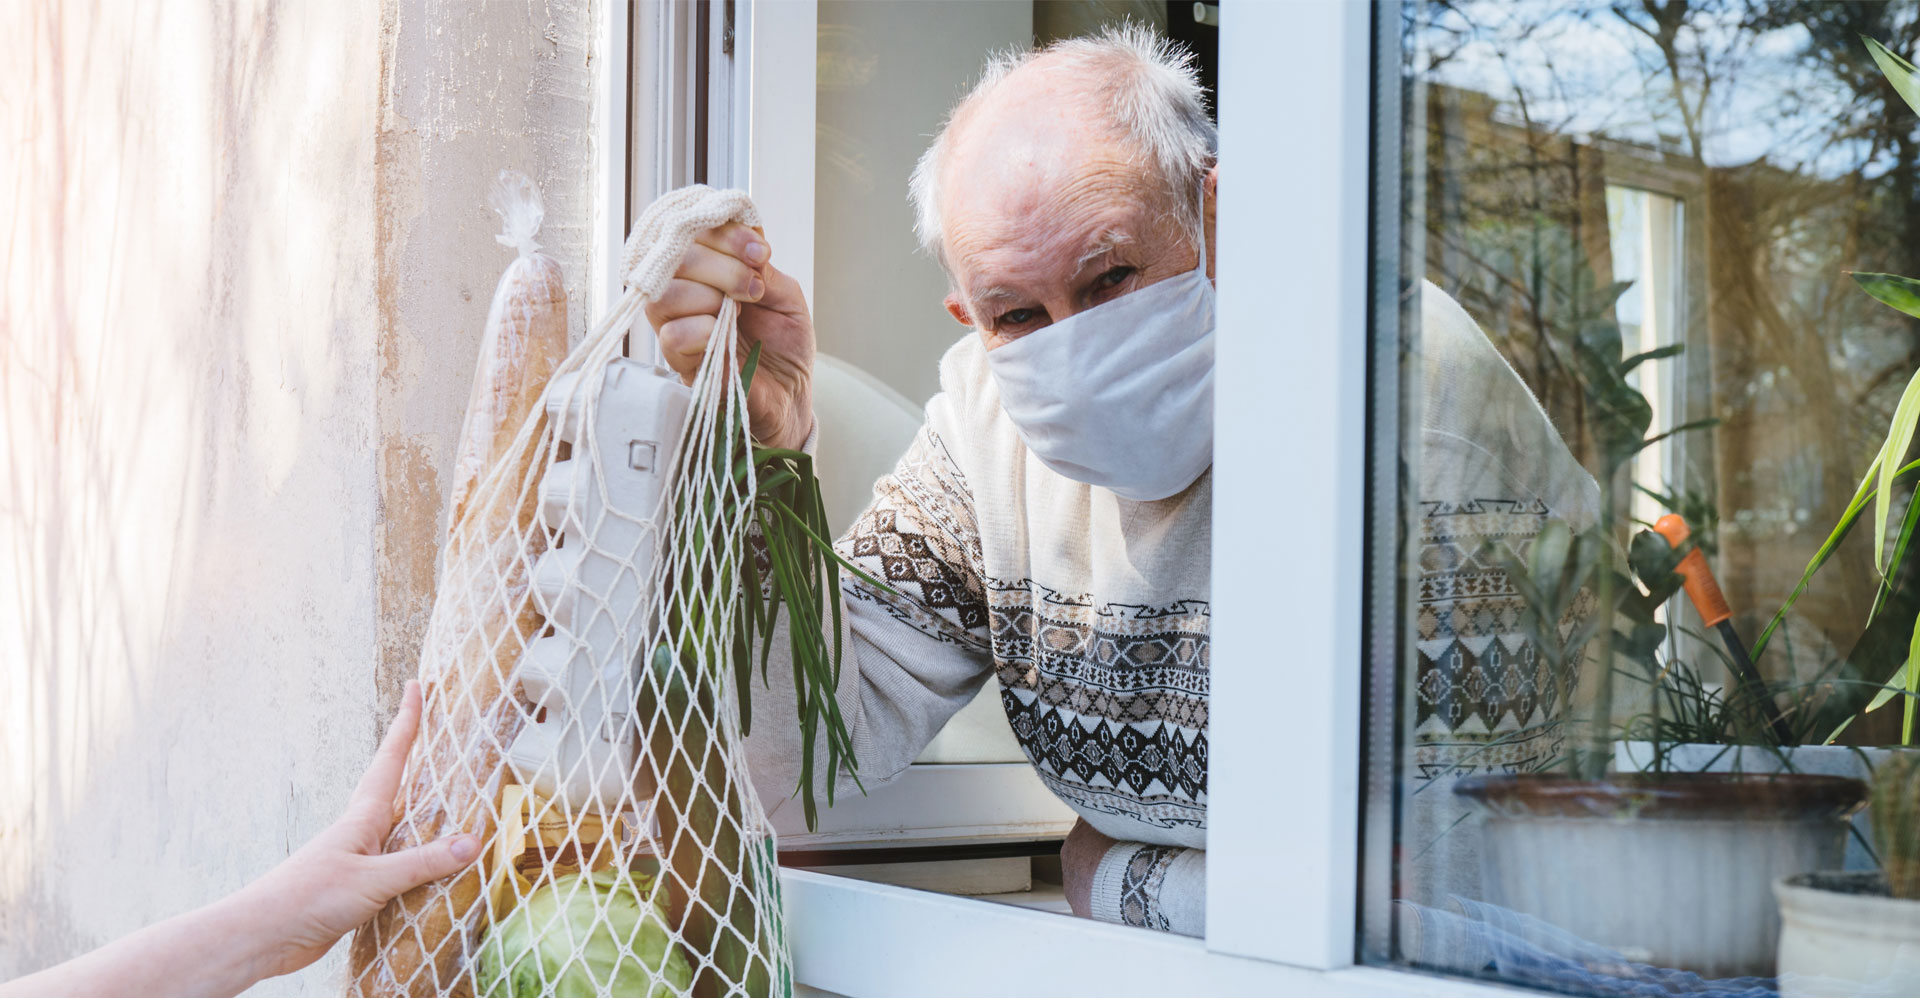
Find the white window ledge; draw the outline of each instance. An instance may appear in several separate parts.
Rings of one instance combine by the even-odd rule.
[[[1360,967],[1320,972],[1211,952],[1199,940],[799,870],[783,870],[783,893],[791,951],[795,954],[797,979],[806,986],[850,998],[921,998],[1081,994],[1110,996],[1227,995],[1286,995],[1292,998],[1398,998],[1415,995],[1443,998],[1487,998],[1525,993],[1514,989],[1393,970]]]
[[[1029,762],[1009,763],[912,765],[895,781],[864,796],[843,792],[838,805],[820,810],[816,830],[806,831],[803,808],[795,801],[780,802],[771,814],[781,849],[841,848],[851,846],[924,846],[997,841],[1060,839],[1070,831],[1077,815],[1048,790]]]

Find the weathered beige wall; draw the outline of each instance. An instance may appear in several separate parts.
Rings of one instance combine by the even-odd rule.
[[[124,2],[93,11],[56,0],[0,5],[0,231],[0,825],[0,980],[48,964],[232,889],[270,866],[336,815],[375,744],[424,622],[444,476],[492,283],[508,257],[483,202],[486,183],[503,164],[527,170],[549,191],[547,245],[572,275],[585,275],[590,0],[479,4],[401,0],[329,0],[325,3]],[[330,994],[338,959],[257,991],[271,995]]]
[[[412,671],[431,600],[433,560],[451,460],[477,357],[478,338],[496,282],[513,253],[495,241],[501,220],[485,206],[485,194],[501,167],[513,167],[531,176],[543,190],[547,214],[538,240],[568,275],[571,327],[576,343],[586,326],[592,140],[589,67],[593,17],[588,0],[480,4],[459,0],[407,0],[387,41],[389,89],[381,111],[379,224],[381,249],[377,403],[380,518],[375,532],[379,679],[382,703],[390,708]]]

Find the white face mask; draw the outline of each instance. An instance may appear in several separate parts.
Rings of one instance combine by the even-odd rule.
[[[1007,413],[1031,452],[1056,473],[1136,501],[1164,500],[1191,485],[1211,464],[1213,436],[1213,371],[1214,289],[1207,276],[1204,242],[1199,265],[1193,270],[1095,306],[988,351],[987,358]]]

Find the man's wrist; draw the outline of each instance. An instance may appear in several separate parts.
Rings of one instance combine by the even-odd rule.
[[[755,434],[755,442],[771,448],[812,453],[818,428],[812,411],[809,407],[803,410],[796,410],[799,414],[787,421],[786,425],[778,434],[764,437]]]
[[[806,451],[810,452],[810,445],[817,431],[817,423],[811,399],[811,393],[807,392],[796,398],[789,423],[790,427],[798,427],[797,433],[790,431],[787,435],[789,441],[782,445],[788,449]]]

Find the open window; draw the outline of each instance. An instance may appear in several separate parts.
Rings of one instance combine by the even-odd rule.
[[[1221,285],[1235,281],[1228,248],[1243,240],[1241,288],[1272,285],[1274,264],[1308,292],[1295,300],[1302,321],[1326,323],[1308,355],[1268,356],[1274,342],[1248,337],[1236,344],[1240,372],[1282,370],[1281,382],[1222,378],[1216,389],[1221,410],[1236,412],[1235,432],[1219,431],[1216,482],[1236,481],[1232,499],[1216,499],[1216,620],[1235,614],[1244,627],[1214,631],[1214,659],[1243,662],[1232,683],[1219,672],[1213,705],[1208,936],[1201,940],[1174,937],[890,884],[887,871],[861,870],[862,882],[831,874],[832,866],[788,871],[786,886],[801,981],[843,994],[970,993],[1019,980],[1040,988],[1136,993],[1286,987],[1319,980],[1308,968],[1346,967],[1353,953],[1357,672],[1309,664],[1358,659],[1364,350],[1364,285],[1369,24],[1364,8],[1327,4],[1249,16],[1238,86],[1215,4],[813,4],[812,64],[787,52],[787,86],[774,88],[784,116],[795,112],[790,92],[805,87],[813,105],[811,161],[811,259],[805,262],[823,351],[917,408],[933,392],[937,359],[966,332],[941,311],[945,277],[916,247],[905,192],[907,174],[942,115],[997,48],[1089,29],[1124,6],[1192,40],[1227,109],[1240,91],[1248,122],[1270,117],[1267,94],[1292,88],[1339,93],[1346,120],[1318,108],[1278,134],[1257,123],[1223,135],[1223,156],[1231,164],[1236,133],[1249,175],[1274,174],[1270,201],[1249,200],[1248,224],[1221,222]],[[951,745],[965,762],[927,758],[914,768],[932,778],[970,769],[981,781],[962,803],[967,812],[1003,818],[1018,838],[1031,777],[1001,736]],[[1260,460],[1257,427],[1271,418],[1336,427],[1287,467]],[[1252,39],[1278,39],[1302,28],[1318,43],[1283,79]],[[1310,564],[1341,565],[1329,576],[1275,580],[1270,559],[1285,547]],[[1309,524],[1305,550],[1270,530],[1277,495]],[[1276,255],[1264,230],[1273,225],[1304,231],[1346,231],[1316,246],[1306,239]],[[1301,165],[1286,153],[1305,133],[1325,140],[1326,158]],[[1221,293],[1222,323],[1238,307],[1242,329],[1263,305]],[[906,784],[846,806],[846,820],[857,821]],[[1031,811],[1063,832],[1071,815],[1041,798]],[[1282,731],[1257,703],[1301,703]],[[1331,486],[1321,493],[1288,488],[1301,470]],[[1276,666],[1274,626],[1286,628],[1294,652]],[[793,236],[773,235],[776,258],[792,263]],[[1276,782],[1275,757],[1301,760],[1284,771],[1301,785]],[[958,839],[961,846],[1006,834],[989,828]],[[878,454],[867,476],[885,471],[892,455]],[[986,731],[1005,724],[992,711],[980,719]],[[753,139],[759,143],[763,107],[755,105]],[[756,46],[771,37],[756,23]],[[1339,195],[1302,197],[1316,187]]]
[[[936,262],[918,250],[906,196],[907,176],[942,116],[997,50],[1091,31],[1124,17],[1143,18],[1194,40],[1210,81],[1215,44],[1190,4],[828,2],[823,4],[660,4],[635,7],[633,76],[627,189],[636,208],[659,192],[691,182],[747,185],[765,214],[776,263],[807,287],[821,346],[815,374],[818,453],[830,523],[838,533],[867,505],[873,481],[888,473],[919,427],[925,402],[936,390],[940,355],[970,331],[954,323],[940,304],[948,288]],[[1066,912],[1055,854],[1076,816],[1043,786],[1009,727],[997,682],[990,681],[897,782],[821,811],[818,828],[807,830],[797,806],[774,813],[786,865]]]
[[[1465,781],[1553,770],[1585,742],[1609,776],[1650,768],[1632,734],[1673,742],[1672,709],[1640,728],[1683,665],[1723,704],[1741,688],[1722,633],[1679,594],[1641,607],[1663,638],[1636,650],[1655,686],[1596,688],[1609,675],[1523,621],[1541,610],[1509,583],[1554,521],[1630,552],[1641,525],[1682,511],[1734,610],[1730,628],[1752,643],[1853,492],[1912,362],[1910,323],[1848,289],[1842,269],[1903,270],[1915,170],[1912,118],[1850,49],[1860,30],[1914,43],[1907,5],[1497,3],[893,4],[737,2],[633,6],[635,86],[633,199],[693,178],[747,185],[765,211],[776,257],[810,291],[833,392],[868,438],[829,459],[884,472],[889,443],[934,389],[935,360],[963,332],[938,309],[944,278],[915,248],[903,186],[914,156],[989,50],[1040,36],[1068,9],[1146,10],[1175,35],[1215,19],[1221,136],[1207,926],[1204,940],[1173,938],[912,887],[878,867],[902,856],[827,856],[838,846],[1043,851],[1070,819],[1024,779],[988,701],[965,716],[898,787],[836,810],[813,839],[789,827],[782,843],[809,854],[783,881],[800,981],[845,995],[1019,992],[1492,995],[1504,984],[1605,994],[1621,970],[1695,972],[1647,940],[1650,926],[1677,937],[1704,862],[1620,867],[1642,885],[1629,936],[1605,938],[1486,880],[1493,814]],[[1875,595],[1871,557],[1850,548],[1827,585],[1811,590],[1758,662],[1764,682],[1812,683],[1833,664],[1864,685],[1883,680],[1911,628],[1862,626]],[[1697,924],[1764,924],[1774,900],[1747,869]],[[1566,838],[1540,852],[1524,883],[1563,888],[1599,854]],[[1639,436],[1610,464],[1600,391],[1632,394]],[[1807,733],[1845,718],[1840,699],[1797,706]],[[1566,638],[1608,597],[1572,588]],[[1445,426],[1435,370],[1465,372]],[[1586,350],[1615,360],[1604,385],[1582,371]],[[1505,443],[1477,435],[1489,415],[1508,416]],[[1569,910],[1601,906],[1585,889],[1561,890]],[[959,772],[975,782],[912,797]],[[1758,826],[1744,816],[1721,829],[1734,838]],[[1761,965],[1697,964],[1702,975]]]
[[[817,6],[812,274],[812,300],[821,353],[816,377],[821,469],[829,480],[828,511],[840,530],[867,504],[873,481],[890,471],[921,421],[924,404],[938,389],[939,358],[958,341],[976,333],[955,323],[941,304],[949,289],[939,265],[918,247],[906,192],[908,176],[949,106],[976,80],[987,57],[1000,50],[1089,32],[1124,17],[1197,27],[1191,4],[829,2]],[[990,679],[979,695],[948,724],[898,783],[835,807],[810,835],[792,814],[778,815],[784,851],[799,853],[795,863],[889,883],[910,884],[1060,912],[1067,911],[1054,854],[1076,815],[1044,787],[1006,720],[999,682]]]
[[[1215,586],[1217,611],[1248,626],[1215,629],[1214,658],[1245,663],[1214,699],[1208,938],[1200,941],[1060,916],[1058,899],[1023,906],[900,886],[873,862],[853,880],[841,859],[900,860],[900,855],[831,857],[834,848],[910,843],[960,851],[1000,845],[999,858],[1048,852],[1072,821],[1017,758],[990,699],[958,717],[900,785],[825,813],[819,836],[783,829],[782,850],[804,845],[811,868],[788,868],[784,890],[800,982],[846,995],[979,993],[1017,979],[1038,988],[1123,994],[1297,988],[1353,963],[1358,673],[1307,664],[1359,658],[1364,345],[1364,300],[1369,21],[1364,8],[1331,3],[1248,11],[1238,61],[1219,32],[1220,6],[1188,3],[736,3],[640,3],[615,14],[631,41],[627,157],[618,193],[626,213],[674,184],[698,180],[748,186],[764,213],[777,261],[807,288],[826,357],[821,373],[873,411],[869,452],[839,458],[867,469],[841,484],[886,471],[887,427],[910,427],[933,388],[938,356],[966,332],[939,309],[945,281],[934,262],[917,252],[904,190],[907,173],[939,118],[995,49],[1085,31],[1114,16],[1143,18],[1197,49],[1208,86],[1248,95],[1240,107],[1250,126],[1223,134],[1223,157],[1276,178],[1219,232],[1221,285],[1270,286],[1275,265],[1302,289],[1295,314],[1328,330],[1307,355],[1275,357],[1271,340],[1244,336],[1221,357],[1244,374],[1279,369],[1279,380],[1222,377],[1215,397],[1240,430],[1218,433],[1215,480],[1237,483],[1216,510]],[[1255,426],[1279,418],[1338,427],[1284,468],[1256,457]],[[1326,578],[1273,579],[1267,562],[1283,542],[1308,563],[1342,566]],[[1304,549],[1268,530],[1277,497],[1313,528]],[[1292,90],[1332,94],[1355,119],[1264,95]],[[1221,324],[1249,329],[1261,303],[1221,293]],[[1265,229],[1340,233],[1317,248],[1302,241],[1273,253]],[[1347,970],[1339,988],[1395,987],[1399,975]],[[1300,722],[1277,730],[1258,703],[1295,702]],[[1326,157],[1302,164],[1285,153],[1303,139],[1329,150]],[[1277,671],[1273,627],[1302,635]],[[1306,780],[1276,796],[1275,756]],[[1330,483],[1325,492],[1283,488],[1300,471]],[[1275,42],[1300,49],[1299,59],[1274,60],[1261,49]],[[915,782],[936,788],[915,799]],[[1300,196],[1321,187],[1338,196]]]

